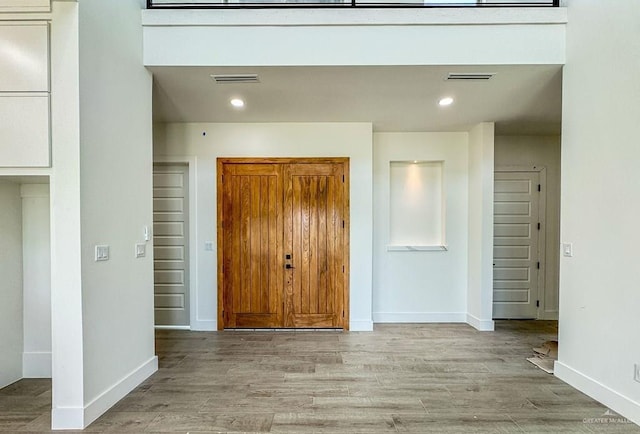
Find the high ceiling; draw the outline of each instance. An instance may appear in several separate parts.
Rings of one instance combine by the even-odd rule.
[[[560,134],[562,73],[561,66],[545,65],[521,65],[517,66],[464,66],[271,67],[240,68],[222,67],[153,67],[154,79],[154,119],[159,122],[372,122],[376,131],[463,131],[482,121],[495,121],[497,134]],[[210,76],[220,74],[247,74],[258,73],[259,83],[217,84]],[[446,76],[450,73],[496,73],[489,81],[447,81]],[[246,106],[240,110],[230,107],[229,100],[235,96],[245,100]],[[438,100],[448,95],[455,99],[454,104],[445,108],[438,106]]]

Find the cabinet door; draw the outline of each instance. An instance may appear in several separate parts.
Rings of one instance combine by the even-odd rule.
[[[6,24],[0,25],[0,92],[49,92],[48,41],[48,25],[44,23],[33,23],[35,24],[16,25]]]
[[[0,96],[0,167],[48,167],[50,163],[49,118],[49,96]]]
[[[47,12],[51,10],[50,4],[50,0],[0,0],[0,12]]]

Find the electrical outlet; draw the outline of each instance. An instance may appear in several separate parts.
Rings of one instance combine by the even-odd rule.
[[[96,245],[95,248],[95,261],[108,261],[109,259],[109,246],[107,245]]]
[[[638,382],[640,382],[640,364],[635,364],[634,367],[634,380]]]
[[[146,255],[146,244],[140,243],[139,244],[135,244],[135,257],[138,258],[145,257]]]

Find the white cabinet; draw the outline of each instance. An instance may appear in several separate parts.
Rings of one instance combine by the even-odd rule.
[[[49,30],[47,22],[16,22],[5,22],[0,25],[0,167],[46,167],[50,166],[49,59]],[[0,0],[0,12],[5,5],[19,3]],[[20,4],[38,3],[27,0],[20,0]]]
[[[50,0],[0,0],[0,12],[46,12],[50,11]]]
[[[48,25],[44,23],[34,23],[32,24],[8,24],[0,25],[0,92],[49,92],[49,60]]]
[[[50,147],[49,96],[10,96],[2,95],[0,99],[0,167],[48,167],[50,163]]]

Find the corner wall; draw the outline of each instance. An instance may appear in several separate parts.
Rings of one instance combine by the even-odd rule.
[[[468,133],[374,133],[374,188],[373,316],[374,322],[466,322],[468,234]],[[390,161],[443,161],[444,208],[445,216],[445,238],[448,249],[443,251],[388,251],[390,223]]]
[[[146,243],[146,257],[136,258],[135,243],[145,244],[143,228],[152,224],[152,77],[142,64],[141,2],[137,0],[104,1],[100,0],[79,0],[80,180],[82,279],[83,370],[84,374],[83,425],[86,426],[158,369],[154,353],[153,302],[153,252],[151,243]],[[95,262],[95,247],[99,244],[110,245],[110,260],[103,262]]]
[[[640,234],[638,227],[640,180],[638,169],[640,150],[638,143],[640,111],[640,55],[640,3],[636,0],[598,1],[568,0],[570,21],[567,27],[567,62],[564,70],[562,151],[561,242],[573,243],[573,257],[561,257],[560,276],[559,358],[555,370],[557,376],[640,425],[640,382],[634,381],[634,364],[640,364],[640,335],[638,329],[640,267],[637,263]]]
[[[492,319],[493,279],[493,195],[494,187],[493,183],[494,163],[494,123],[482,123],[474,127],[469,134],[469,244],[468,267],[467,308],[467,322],[479,330],[490,331],[494,329],[494,323]]]
[[[20,188],[18,184],[0,182],[0,304],[0,389],[22,378],[23,326],[23,315],[22,311],[23,299],[22,249],[21,224],[22,217],[21,208]]]

